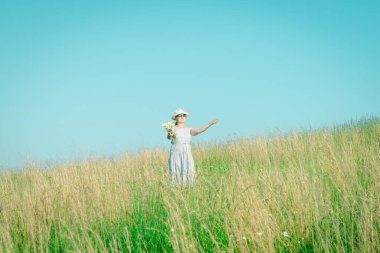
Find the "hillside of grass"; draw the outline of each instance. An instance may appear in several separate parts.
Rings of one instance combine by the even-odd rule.
[[[47,169],[30,165],[19,171],[5,171],[0,173],[0,252],[195,252],[380,252],[380,118],[372,117],[328,128],[313,131],[293,132],[264,138],[260,136],[230,140],[220,143],[197,144],[192,146],[197,175],[195,188],[175,188],[168,185],[167,168],[169,150],[147,150],[135,155],[126,154],[116,159],[96,159],[75,163],[63,163]]]

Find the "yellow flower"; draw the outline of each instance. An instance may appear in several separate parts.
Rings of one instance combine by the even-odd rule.
[[[169,130],[173,128],[174,125],[172,124],[174,123],[168,122],[164,123],[162,123],[163,130],[169,131]]]
[[[162,126],[163,130],[169,132],[169,130],[173,129],[174,125],[174,124],[170,122],[165,122],[167,123],[162,123]],[[173,136],[173,139],[176,139],[175,133]]]

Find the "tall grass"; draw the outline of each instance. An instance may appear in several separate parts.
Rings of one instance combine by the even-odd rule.
[[[380,120],[375,117],[331,128],[314,131],[294,132],[265,138],[258,136],[232,140],[219,143],[194,144],[192,149],[196,165],[197,179],[195,188],[173,188],[168,185],[167,170],[168,150],[147,150],[135,156],[126,154],[118,159],[94,159],[76,163],[61,164],[47,169],[30,165],[19,171],[4,171],[0,176],[0,252],[220,252],[380,252]]]

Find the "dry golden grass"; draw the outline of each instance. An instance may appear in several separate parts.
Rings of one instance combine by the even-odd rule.
[[[380,155],[380,126],[378,118],[353,123],[336,129],[284,134],[265,139],[259,136],[228,141],[221,143],[193,144],[193,153],[197,171],[196,188],[171,188],[167,183],[167,170],[168,150],[147,150],[135,156],[126,154],[118,159],[94,159],[77,163],[68,163],[46,168],[30,165],[20,171],[3,171],[0,176],[0,251],[7,252],[237,252],[380,252]]]

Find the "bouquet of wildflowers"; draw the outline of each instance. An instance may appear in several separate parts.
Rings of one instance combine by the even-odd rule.
[[[162,126],[163,130],[169,132],[171,130],[175,131],[173,129],[174,124],[170,122],[165,122],[167,123],[163,123]],[[173,136],[173,140],[174,139],[176,138],[175,133]]]

